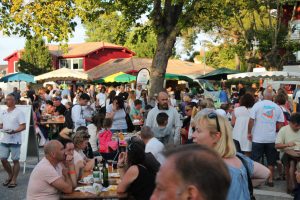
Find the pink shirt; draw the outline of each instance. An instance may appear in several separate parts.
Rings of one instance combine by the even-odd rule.
[[[27,195],[26,199],[35,200],[41,200],[39,199],[48,200],[58,200],[59,198],[59,191],[54,187],[50,184],[52,183],[63,176],[62,173],[62,165],[60,164],[57,165],[56,168],[44,157],[36,166],[32,172],[30,176],[30,177],[27,190]]]

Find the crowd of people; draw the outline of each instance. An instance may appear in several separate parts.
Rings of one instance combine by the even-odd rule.
[[[286,154],[284,150],[293,149],[300,143],[300,114],[292,110],[286,91],[282,88],[275,92],[271,86],[261,90],[249,89],[240,84],[238,88],[234,88],[230,95],[223,86],[219,97],[221,104],[201,94],[195,93],[186,88],[162,91],[150,98],[146,90],[139,84],[135,90],[123,86],[111,87],[100,85],[78,86],[75,92],[73,85],[62,88],[50,86],[34,91],[29,85],[25,93],[28,103],[33,106],[35,124],[40,146],[44,146],[45,156],[33,170],[28,184],[27,199],[59,199],[59,193],[71,193],[85,172],[92,170],[95,164],[94,157],[101,156],[106,160],[117,160],[121,179],[117,189],[118,193],[127,193],[136,199],[213,199],[253,199],[253,188],[264,183],[272,188],[275,180],[288,178],[287,191],[299,198],[297,187],[297,179],[300,183],[300,171],[297,173],[297,160]],[[21,131],[25,129],[24,119],[15,106],[16,103],[25,103],[15,90],[6,97],[7,110],[1,111],[0,120],[4,130],[9,130],[0,141],[0,154],[2,163],[9,176],[2,185],[16,187],[19,168],[20,141]],[[48,115],[65,117],[65,123],[56,127],[57,132],[42,124],[43,117]],[[138,132],[138,136],[131,137],[124,152],[119,152],[119,142],[112,138],[131,131]],[[6,158],[11,154],[14,165],[12,168]],[[132,122],[137,122],[140,127],[132,129]],[[49,141],[49,134],[53,136]]]

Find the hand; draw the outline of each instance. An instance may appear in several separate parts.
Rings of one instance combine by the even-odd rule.
[[[67,168],[63,168],[62,171],[63,176],[66,177],[68,176],[69,169]]]
[[[250,133],[249,132],[247,137],[249,141],[252,141],[252,134]]]
[[[126,154],[126,152],[121,152],[119,155],[118,160],[118,164],[121,165],[125,164]]]
[[[287,147],[291,147],[296,146],[296,143],[294,142],[289,142],[288,144],[287,142]]]
[[[65,166],[68,167],[75,164],[74,163],[73,155],[66,155]]]
[[[186,129],[182,128],[180,130],[180,134],[182,135],[186,135],[187,132]]]

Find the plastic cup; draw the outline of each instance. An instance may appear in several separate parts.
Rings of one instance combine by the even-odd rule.
[[[113,172],[113,161],[111,160],[109,160],[107,161],[108,165],[108,172],[111,173]]]

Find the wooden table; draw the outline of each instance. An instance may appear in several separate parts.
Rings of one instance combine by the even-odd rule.
[[[58,118],[50,118],[45,121],[43,120],[41,120],[40,124],[42,125],[49,126],[49,136],[48,136],[50,140],[53,139],[53,135],[54,135],[60,131],[59,128],[60,127],[65,123],[65,117],[60,117]]]
[[[68,194],[62,194],[60,197],[60,199],[127,199],[128,197],[127,193],[117,193],[116,189],[115,191],[108,191],[102,192],[99,194],[98,195],[86,192],[74,191],[72,193]],[[109,178],[110,180],[108,181],[113,182],[111,181],[116,182],[116,178]],[[90,172],[84,172],[84,177],[92,173]],[[85,185],[79,184],[77,185],[79,186],[83,186]]]

